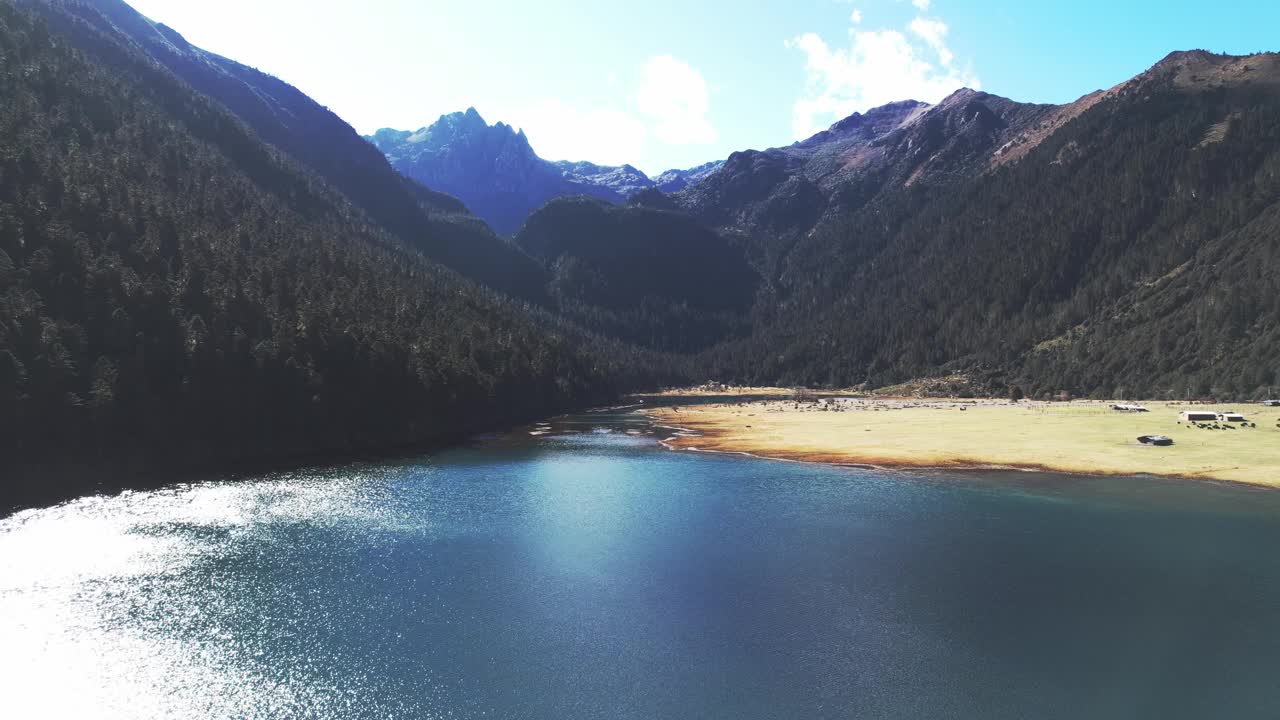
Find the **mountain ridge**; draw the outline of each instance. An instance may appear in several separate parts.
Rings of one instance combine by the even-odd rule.
[[[455,196],[502,235],[514,235],[533,212],[555,198],[582,195],[621,204],[638,192],[656,187],[673,190],[698,182],[717,165],[713,162],[686,170],[667,170],[656,181],[632,165],[608,166],[585,161],[549,161],[537,156],[523,130],[499,121],[490,126],[473,106],[464,111],[442,115],[432,124],[412,131],[383,128],[366,137],[399,172],[433,189]]]
[[[791,146],[734,152],[722,162],[673,174],[670,194],[653,185],[618,200],[562,195],[536,206],[508,242],[458,199],[399,174],[385,156],[344,122],[284,82],[201,50],[114,0],[21,0],[0,7],[0,82],[11,101],[0,121],[0,382],[0,453],[8,478],[37,494],[45,487],[32,467],[67,462],[130,474],[158,467],[209,467],[226,459],[267,460],[386,450],[615,397],[621,390],[708,379],[747,384],[877,388],[916,378],[960,373],[980,392],[1050,396],[1259,398],[1280,381],[1280,177],[1280,56],[1174,52],[1133,79],[1065,105],[1037,105],[963,88],[933,106],[906,100],[850,116]],[[464,164],[472,156],[566,184],[566,174],[627,184],[643,173],[585,163],[545,163],[522,132],[471,113],[445,115],[437,129],[383,137]],[[510,192],[530,194],[514,172]]]
[[[17,0],[17,5],[37,12],[52,26],[102,63],[120,62],[120,50],[139,53],[185,82],[191,88],[223,106],[263,140],[314,172],[380,225],[405,243],[466,276],[513,295],[536,300],[543,281],[535,264],[508,243],[472,220],[455,199],[408,180],[341,118],[283,80],[190,44],[175,30],[151,21],[122,0]]]
[[[95,492],[170,483],[196,473],[322,460],[425,447],[464,435],[612,399],[628,386],[630,369],[664,367],[664,359],[592,334],[432,260],[433,225],[422,226],[423,243],[405,243],[314,170],[265,140],[231,110],[117,35],[115,24],[79,17],[99,6],[40,5],[0,3],[0,91],[9,100],[0,127],[0,341],[0,510]]]
[[[1108,397],[1235,397],[1263,394],[1280,379],[1280,314],[1275,283],[1257,274],[1280,254],[1280,54],[1237,56],[1175,51],[1129,80],[1062,105],[1024,103],[963,87],[932,106],[906,100],[843,118],[826,130],[787,146],[736,152],[697,185],[665,195],[649,189],[632,202],[667,212],[685,213],[721,233],[735,236],[764,283],[749,335],[730,338],[701,354],[705,377],[750,384],[880,386],[941,372],[968,372],[989,389],[1015,383],[1035,397],[1052,397],[1061,392]],[[540,231],[572,235],[583,221],[561,213],[564,225]],[[1144,361],[1143,348],[1158,348],[1159,360]]]

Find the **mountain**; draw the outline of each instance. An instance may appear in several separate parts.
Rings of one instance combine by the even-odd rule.
[[[155,477],[171,482],[171,472],[413,447],[614,397],[623,388],[659,383],[663,359],[593,336],[459,276],[418,249],[437,242],[429,225],[414,233],[420,243],[405,243],[314,170],[259,137],[250,125],[165,67],[93,13],[93,4],[0,4],[0,92],[6,99],[0,125],[0,385],[0,507],[44,501]]]
[[[161,66],[195,90],[228,109],[261,140],[280,150],[327,182],[376,223],[409,246],[471,278],[514,295],[534,299],[543,282],[532,263],[468,214],[457,200],[413,183],[391,168],[390,164],[342,119],[284,81],[192,45],[175,30],[148,20],[121,0],[20,0],[19,4],[40,13],[51,28],[63,34],[100,63],[121,68],[125,58],[136,53]]]
[[[734,236],[763,281],[749,334],[716,345],[700,354],[703,376],[748,383],[883,386],[923,376],[963,372],[995,393],[1015,384],[1033,396],[1054,396],[1061,391],[1104,397],[1254,397],[1280,381],[1280,286],[1263,268],[1273,267],[1280,245],[1280,55],[1236,57],[1193,51],[1174,53],[1132,80],[1065,105],[1026,104],[963,88],[934,106],[907,100],[850,116],[817,135],[787,147],[735,153],[697,184],[666,196],[651,189],[633,198],[646,207],[685,215],[718,232]],[[569,223],[544,233],[574,233]]]
[[[785,270],[785,258],[795,242],[826,218],[835,219],[855,211],[879,192],[919,185],[949,184],[983,173],[987,156],[1025,128],[1032,127],[1051,111],[1051,106],[1026,105],[966,89],[953,94],[935,106],[915,101],[897,102],[845,118],[819,134],[786,147],[735,153],[697,184],[674,194],[677,205],[712,226],[743,232],[757,239],[772,278]]]
[[[542,162],[519,131],[459,112],[418,133],[380,132],[392,158],[439,172],[436,188],[405,177],[347,125],[283,82],[200,50],[114,0],[23,0],[0,9],[0,391],[0,504],[48,499],[165,473],[411,447],[615,397],[621,391],[699,379],[790,385],[874,387],[957,372],[989,392],[1106,397],[1259,397],[1280,383],[1280,58],[1178,51],[1126,83],[1064,105],[1028,104],[960,89],[934,106],[907,100],[853,115],[790,147],[735,153],[720,164],[662,177],[669,194],[631,168]],[[526,202],[502,227],[520,231],[502,240],[440,183],[458,177],[504,212]],[[535,197],[534,187],[572,189],[570,196]]]
[[[558,198],[532,214],[515,239],[516,244],[547,267],[553,276],[548,290],[557,314],[603,334],[656,350],[685,353],[700,350],[729,339],[747,335],[751,330],[750,316],[760,285],[760,277],[748,261],[741,238],[709,229],[686,214],[637,205],[619,206],[590,197]]]
[[[1173,55],[1133,80],[1066,106],[1030,106],[964,90],[880,136],[842,151],[849,162],[832,180],[814,176],[812,159],[790,177],[813,184],[818,210],[802,219],[811,228],[784,245],[764,239],[781,300],[772,326],[757,329],[755,359],[744,364],[740,348],[728,364],[779,381],[885,384],[952,368],[985,376],[993,387],[1016,383],[1037,397],[1062,391],[1099,396],[1236,397],[1264,394],[1277,377],[1280,342],[1280,287],[1258,272],[1280,252],[1280,97],[1276,55],[1235,58],[1198,52]],[[771,207],[758,201],[728,206],[755,208],[753,231],[779,219]],[[770,201],[785,197],[785,182],[771,185]]]
[[[573,162],[569,161],[557,161],[552,163],[562,174],[565,178],[576,185],[591,186],[608,190],[613,195],[605,199],[621,201],[642,190],[653,187],[655,183],[642,172],[630,165],[614,166],[602,166],[584,161]],[[580,194],[591,195],[588,191]]]
[[[473,107],[466,111],[444,115],[431,125],[414,132],[383,128],[367,138],[401,173],[431,188],[460,198],[468,208],[487,221],[499,233],[512,236],[532,213],[555,198],[580,195],[621,203],[636,192],[654,187],[656,183],[631,165],[601,166],[588,162],[546,161],[536,155],[523,131],[500,122],[490,126]],[[697,182],[708,166],[697,169],[663,173],[669,188]]]
[[[665,193],[673,193],[698,183],[718,170],[723,165],[723,161],[713,161],[685,170],[667,170],[653,179],[653,186]]]

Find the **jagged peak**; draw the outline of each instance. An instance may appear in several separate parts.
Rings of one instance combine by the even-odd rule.
[[[969,87],[963,87],[958,89],[946,97],[935,106],[939,108],[951,108],[959,106],[975,101],[981,101],[996,100],[1006,102],[1016,102],[1006,98]]]
[[[930,107],[929,103],[911,99],[891,102],[881,106],[873,108],[867,111],[865,115],[872,115],[889,113],[897,111],[909,111],[924,107]]]
[[[474,107],[468,107],[466,111],[449,113],[441,115],[436,124],[445,124],[488,127],[487,123]]]
[[[873,136],[879,136],[902,126],[933,106],[917,100],[900,100],[872,108],[863,113],[856,112],[835,122],[828,128],[794,144],[794,147],[805,148],[823,144],[827,142],[851,136],[856,133],[865,134],[868,127]]]
[[[523,130],[518,131],[512,126],[500,121],[490,126],[473,106],[464,111],[442,114],[435,122],[412,133],[405,140],[412,143],[429,142],[433,143],[447,141],[452,138],[483,135],[491,141],[495,138],[511,139],[524,146],[529,146],[528,140]]]
[[[829,127],[828,132],[837,133],[860,127],[866,122],[888,118],[896,119],[907,116],[920,109],[929,107],[928,103],[912,100],[903,100],[889,103],[868,110],[864,113],[855,112],[848,116],[834,123]]]

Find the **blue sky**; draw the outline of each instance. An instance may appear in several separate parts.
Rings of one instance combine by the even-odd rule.
[[[615,164],[628,162],[650,173],[722,158],[735,150],[787,144],[854,112],[901,98],[934,102],[963,84],[1022,101],[1061,103],[1118,83],[1152,65],[1171,50],[1198,48],[1235,53],[1280,49],[1280,1],[1265,0],[1218,3],[1142,0],[1077,0],[1073,2],[978,2],[953,0],[529,0],[525,2],[406,0],[134,0],[131,4],[152,19],[170,25],[198,45],[279,76],[302,89],[366,134],[382,126],[416,130],[445,113],[475,106],[489,122],[503,121],[525,129],[535,149],[544,157]]]

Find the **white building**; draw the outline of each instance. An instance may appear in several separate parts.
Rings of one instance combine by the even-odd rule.
[[[1123,412],[1144,413],[1149,411],[1148,409],[1140,405],[1130,404],[1113,404],[1112,409],[1116,411]]]

